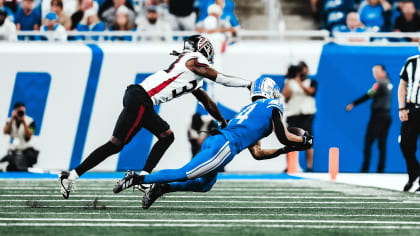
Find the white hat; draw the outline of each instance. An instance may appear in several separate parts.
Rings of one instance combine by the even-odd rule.
[[[124,5],[122,5],[117,9],[116,14],[116,15],[120,14],[124,14],[128,15],[129,13],[129,9]]]
[[[223,11],[221,7],[219,5],[215,4],[212,4],[208,7],[207,12],[208,10],[208,14],[213,14],[222,15]]]

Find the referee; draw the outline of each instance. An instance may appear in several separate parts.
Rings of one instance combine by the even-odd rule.
[[[399,117],[402,122],[401,129],[401,135],[400,146],[406,162],[409,179],[404,187],[403,191],[409,191],[413,184],[420,175],[420,167],[415,155],[417,148],[417,139],[420,132],[420,64],[420,55],[409,57],[400,73],[400,82],[398,90]],[[419,188],[415,191],[420,191],[420,186]],[[420,41],[419,43],[419,52],[420,50]]]
[[[385,168],[386,152],[386,143],[389,129],[391,122],[390,110],[392,85],[388,77],[385,67],[382,65],[375,65],[372,70],[376,82],[368,92],[347,106],[345,110],[350,111],[354,108],[353,107],[362,103],[372,98],[373,100],[371,107],[371,115],[365,137],[364,150],[364,160],[361,168],[361,172],[368,172],[371,158],[371,148],[376,138],[378,140],[379,154],[379,160],[377,168],[377,173],[383,173]]]

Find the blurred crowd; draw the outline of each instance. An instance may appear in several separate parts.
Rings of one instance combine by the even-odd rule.
[[[420,31],[420,18],[419,14],[420,4],[420,0],[310,0],[315,19],[320,22],[321,28],[336,32],[416,32]],[[412,37],[412,39],[403,39],[407,41],[419,40]],[[359,37],[357,41],[365,39]]]
[[[124,31],[161,32],[161,34],[148,36],[145,40],[171,40],[171,31],[194,31],[211,34],[223,34],[223,38],[235,35],[239,25],[237,18],[234,13],[234,0],[0,0],[0,39],[13,40],[52,40],[59,41],[85,39],[85,36],[68,36],[66,32],[73,31],[85,32]],[[95,40],[116,40],[129,41],[133,38],[128,35],[108,37],[96,35],[89,38]],[[16,31],[32,31],[53,32],[45,36],[16,36]]]

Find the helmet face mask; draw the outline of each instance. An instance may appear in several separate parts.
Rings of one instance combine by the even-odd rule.
[[[255,97],[262,97],[268,99],[280,99],[281,97],[280,89],[278,85],[277,85],[275,81],[268,77],[264,77],[266,78],[261,78],[256,80],[253,84],[251,88],[251,100]]]
[[[210,63],[213,63],[214,51],[213,47],[211,43],[207,38],[200,35],[193,35],[184,41],[184,51],[200,52]]]

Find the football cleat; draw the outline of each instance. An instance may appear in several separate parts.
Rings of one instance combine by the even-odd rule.
[[[404,185],[403,191],[407,192],[408,191],[412,188],[413,184],[413,182],[412,181],[408,181],[405,186]]]
[[[61,185],[61,190],[62,196],[66,199],[68,199],[69,198],[70,192],[74,191],[76,188],[75,180],[72,180],[68,179],[68,178],[70,174],[68,171],[62,171],[59,176],[59,181]]]
[[[164,184],[153,184],[150,189],[144,196],[142,202],[142,207],[143,209],[147,209],[160,197],[164,195]]]
[[[145,195],[149,190],[150,192],[151,185],[153,184],[140,184],[138,185],[134,185],[133,187],[133,191],[136,190],[138,190],[144,193]]]
[[[125,173],[125,177],[117,182],[118,183],[114,186],[113,191],[114,193],[118,193],[133,186],[134,186],[133,180],[134,182],[134,176],[138,176],[137,175],[134,171],[128,171]]]

